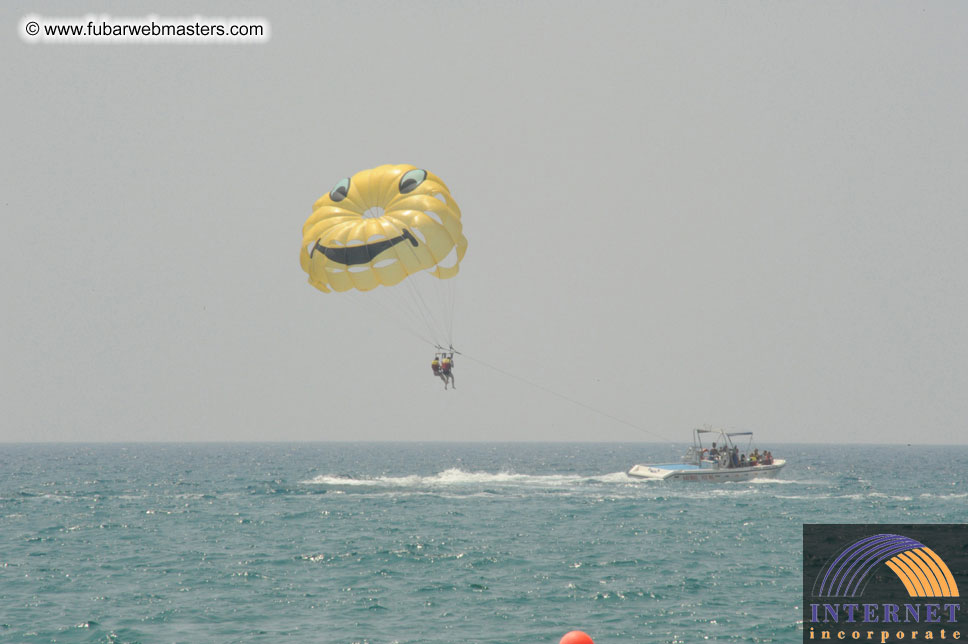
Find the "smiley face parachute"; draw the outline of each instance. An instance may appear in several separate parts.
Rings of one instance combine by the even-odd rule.
[[[300,261],[310,283],[325,294],[334,292],[360,296],[360,301],[398,310],[413,333],[438,346],[453,346],[454,278],[466,251],[467,241],[463,234],[460,209],[442,180],[428,171],[404,164],[383,166],[359,172],[336,183],[329,193],[319,198],[304,225]],[[421,336],[414,327],[424,329],[431,337]]]

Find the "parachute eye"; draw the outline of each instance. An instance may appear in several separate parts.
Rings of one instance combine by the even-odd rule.
[[[419,169],[415,169],[404,174],[399,183],[399,190],[401,194],[406,194],[412,191],[426,179],[427,173],[425,170]]]
[[[338,182],[330,192],[330,197],[332,201],[337,202],[341,201],[347,197],[350,184],[350,178],[345,178]]]

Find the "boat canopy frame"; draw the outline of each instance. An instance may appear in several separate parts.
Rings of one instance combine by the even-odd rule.
[[[731,432],[721,429],[714,429],[707,427],[694,429],[693,446],[689,453],[685,456],[687,461],[699,461],[702,457],[703,448],[701,435],[706,434],[714,434],[719,436],[721,441],[720,446],[725,445],[727,449],[731,450],[740,447],[732,437],[749,436],[745,452],[749,454],[752,444],[754,431],[741,431]]]

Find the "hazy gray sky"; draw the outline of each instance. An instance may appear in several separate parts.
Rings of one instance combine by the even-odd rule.
[[[968,438],[968,46],[965,2],[393,2],[260,3],[5,3],[0,10],[4,133],[0,286],[3,296],[1,441],[268,440],[656,440],[647,434],[527,385],[487,365],[513,373],[660,435],[681,440],[703,423],[753,430],[766,442],[965,443]],[[469,247],[457,284],[456,347],[480,361],[457,360],[458,390],[445,392],[428,371],[432,350],[399,328],[391,315],[376,315],[309,286],[298,262],[302,226],[314,201],[343,177],[383,163],[411,163],[442,176],[462,208]],[[17,25],[28,12],[46,16],[262,16],[272,25],[267,45],[28,45]]]

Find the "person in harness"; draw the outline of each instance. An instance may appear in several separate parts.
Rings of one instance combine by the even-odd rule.
[[[448,381],[451,388],[455,388],[453,370],[453,352],[448,355],[444,355],[440,367],[441,373],[444,380],[445,390],[448,388]]]
[[[447,387],[448,380],[443,371],[441,361],[441,354],[436,354],[431,364],[432,370],[434,376],[439,378],[443,381],[445,385],[445,390]]]

